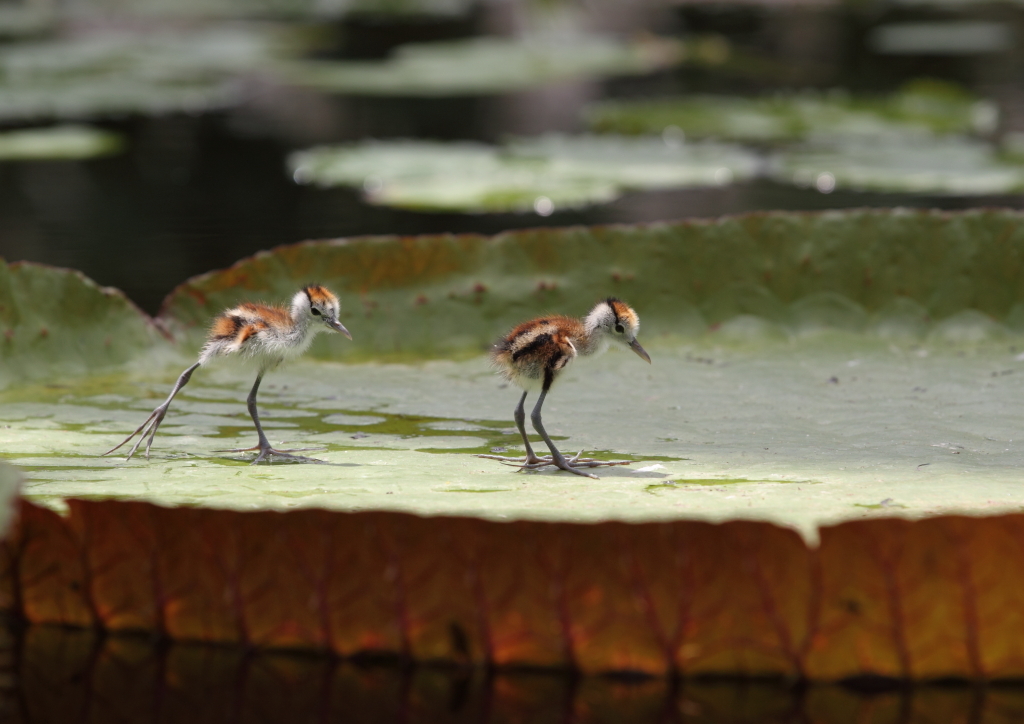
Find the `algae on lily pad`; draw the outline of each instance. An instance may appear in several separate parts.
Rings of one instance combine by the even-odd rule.
[[[295,51],[297,39],[263,27],[232,27],[212,27],[183,32],[104,32],[73,37],[0,47],[0,120],[11,121],[41,118],[72,119],[140,113],[198,112],[232,105],[240,99],[239,75],[264,68],[273,60]]]
[[[768,166],[770,176],[778,181],[807,187],[816,186],[823,191],[838,189],[864,191],[972,195],[1020,193],[1024,188],[1024,164],[1001,158],[992,145],[982,141],[959,137],[915,136],[866,139],[855,138],[791,148],[778,152]]]
[[[890,95],[878,98],[854,96],[838,90],[823,93],[807,91],[796,94],[780,94],[756,98],[733,96],[701,96],[640,100],[614,100],[594,104],[585,113],[592,131],[633,134],[661,134],[667,129],[674,129],[689,138],[713,138],[750,142],[775,142],[801,140],[810,137],[871,137],[901,132],[963,133],[967,132],[992,133],[998,124],[998,109],[992,102],[979,99],[955,86],[935,81],[917,81]]]
[[[421,210],[476,212],[534,211],[545,216],[556,210],[607,202],[630,190],[723,185],[755,176],[760,164],[757,155],[732,145],[709,143],[668,146],[659,139],[600,136],[579,137],[550,135],[532,139],[517,139],[500,148],[473,143],[447,143],[420,141],[371,141],[345,146],[315,148],[294,153],[288,160],[295,181],[323,186],[346,185],[362,190],[369,203]]]
[[[118,134],[84,126],[65,125],[53,127],[0,132],[0,162],[7,161],[60,159],[86,159],[111,155],[121,151],[124,144],[123,137]]]
[[[288,83],[338,93],[366,95],[439,96],[490,94],[516,91],[565,80],[645,73],[677,64],[683,57],[683,43],[672,39],[641,38],[625,42],[606,37],[575,35],[532,35],[514,39],[486,37],[455,41],[407,44],[400,47],[385,61],[295,61],[278,66],[278,74]]]

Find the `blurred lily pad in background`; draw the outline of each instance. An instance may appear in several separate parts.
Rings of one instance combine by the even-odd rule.
[[[635,100],[616,100],[593,104],[584,114],[593,131],[630,134],[661,134],[667,129],[678,129],[688,138],[710,138],[759,143],[803,140],[813,136],[872,136],[900,131],[944,133],[992,133],[998,124],[998,109],[993,103],[978,98],[955,85],[924,79],[910,84],[899,92],[883,97],[861,97],[839,90],[824,92],[808,91],[759,97],[719,96],[700,96]]]
[[[124,138],[118,134],[85,126],[65,125],[53,127],[0,132],[0,162],[5,161],[63,159],[86,159],[115,154],[124,148]]]
[[[51,8],[40,4],[2,4],[0,8],[0,39],[20,38],[42,34],[53,29],[57,20],[57,15]]]
[[[46,379],[54,382],[96,371],[150,359],[151,354],[167,354],[170,342],[155,323],[118,290],[100,286],[79,272],[24,262],[7,263],[0,258],[0,388],[25,380]]]
[[[381,61],[300,60],[296,57],[317,43],[317,33],[282,24],[207,24],[192,30],[100,31],[0,48],[0,122],[44,117],[80,118],[138,113],[200,112],[229,107],[242,100],[241,80],[255,73],[282,84],[336,93],[372,95],[443,96],[509,92],[565,80],[645,73],[679,63],[685,55],[685,44],[679,40],[644,36],[630,41],[592,35],[536,35],[513,39],[489,37],[447,42],[413,43],[399,46],[391,58]]]
[[[509,92],[565,80],[645,73],[678,64],[685,56],[685,44],[681,40],[645,36],[626,42],[609,37],[575,34],[565,36],[536,34],[513,39],[485,37],[447,42],[419,43],[400,46],[388,59],[381,61],[297,61],[279,66],[278,75],[284,82],[331,92],[366,95],[451,96]]]
[[[130,4],[122,0],[71,0],[64,4],[74,15],[87,16],[129,12],[134,15],[149,18],[161,18],[286,19],[313,19],[338,18],[353,14],[362,14],[379,17],[400,16],[436,17],[464,15],[473,5],[472,0],[131,0]]]
[[[533,211],[546,216],[559,209],[574,208],[613,200],[627,191],[702,186],[721,186],[737,180],[749,180],[759,173],[760,160],[756,153],[734,145],[709,142],[697,144],[671,144],[659,138],[548,135],[530,139],[514,139],[501,148],[477,143],[448,143],[417,141],[371,141],[355,144],[315,148],[294,153],[289,159],[289,168],[296,182],[326,186],[344,185],[362,190],[368,203],[420,210],[478,212]]]
[[[1000,157],[993,145],[983,141],[961,137],[897,136],[885,138],[852,138],[791,148],[778,152],[768,167],[770,177],[778,181],[830,192],[834,189],[960,195],[964,196],[1015,193],[1024,190],[1024,164]]]
[[[0,46],[0,121],[21,121],[42,118],[76,119],[125,115],[207,111],[231,106],[240,100],[239,75],[268,67],[270,60],[296,51],[302,46],[297,34],[263,26],[208,26],[186,31],[161,30],[150,32],[104,31],[67,38]]]

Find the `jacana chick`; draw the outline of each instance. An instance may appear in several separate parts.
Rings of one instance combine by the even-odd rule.
[[[559,315],[545,316],[525,322],[517,326],[495,344],[491,351],[491,360],[498,373],[511,383],[524,390],[513,415],[526,449],[525,460],[516,460],[495,456],[481,456],[513,463],[524,469],[535,469],[551,465],[572,473],[597,479],[596,475],[585,472],[579,468],[626,464],[622,462],[605,462],[577,457],[567,460],[557,448],[543,427],[541,408],[552,385],[569,363],[578,356],[588,356],[603,352],[611,342],[627,346],[645,361],[651,363],[651,358],[635,338],[639,329],[639,318],[635,311],[625,303],[615,298],[609,298],[600,302],[582,319]],[[551,458],[540,458],[534,452],[526,434],[524,405],[529,392],[539,389],[540,393],[531,415],[533,426],[551,451]]]
[[[294,294],[289,308],[248,302],[223,312],[214,318],[197,362],[181,374],[167,399],[128,437],[103,455],[109,455],[140,434],[126,459],[130,459],[148,436],[145,453],[148,460],[155,435],[173,399],[189,381],[194,371],[216,357],[238,355],[252,361],[258,370],[256,379],[247,399],[247,406],[258,435],[258,444],[252,448],[218,451],[223,452],[258,452],[253,464],[272,456],[303,462],[321,462],[313,459],[289,454],[298,450],[277,450],[271,447],[260,422],[256,404],[258,389],[265,373],[275,368],[284,361],[304,353],[318,332],[335,330],[351,340],[351,333],[338,321],[339,299],[323,286],[311,285]]]

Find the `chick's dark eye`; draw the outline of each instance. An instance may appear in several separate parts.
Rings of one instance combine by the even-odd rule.
[[[315,308],[311,308],[311,313],[315,316],[321,316],[321,312],[317,309]]]
[[[614,330],[618,333],[623,333],[624,329],[623,325],[619,324],[616,324]]]

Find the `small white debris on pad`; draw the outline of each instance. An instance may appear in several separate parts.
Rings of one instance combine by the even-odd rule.
[[[659,464],[655,464],[645,467],[636,469],[632,471],[637,473],[646,472],[652,472],[660,470],[664,470],[667,468],[663,465]]]

